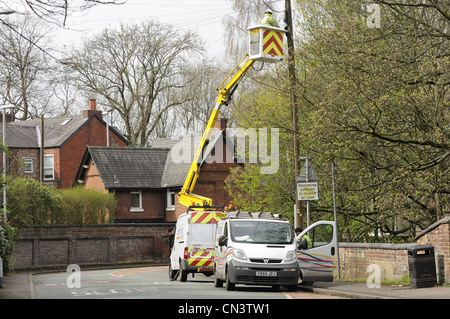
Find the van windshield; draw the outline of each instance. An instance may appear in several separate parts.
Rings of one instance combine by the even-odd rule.
[[[257,220],[247,221],[233,220],[230,225],[231,237],[234,242],[256,243],[275,244],[288,244],[292,243],[294,236],[291,224],[278,222]]]

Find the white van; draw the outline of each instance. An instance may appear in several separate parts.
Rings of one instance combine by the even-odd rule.
[[[260,213],[238,212],[233,216],[231,211],[228,217],[218,222],[216,234],[214,266],[215,287],[222,287],[225,281],[227,290],[234,290],[236,284],[269,285],[277,287],[281,285],[295,291],[299,278],[299,265],[297,259],[295,234],[289,221],[274,217],[271,213]]]
[[[213,274],[214,243],[217,223],[225,214],[221,211],[188,211],[188,212],[181,215],[177,220],[173,243],[170,256],[169,277],[170,280],[176,280],[179,275],[182,282],[186,281],[189,273],[202,273],[208,276]]]

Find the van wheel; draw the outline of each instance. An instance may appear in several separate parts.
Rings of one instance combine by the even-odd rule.
[[[177,270],[173,270],[171,265],[169,265],[169,280],[171,281],[176,280],[177,275],[178,271]]]
[[[182,282],[186,282],[187,280],[188,272],[184,269],[182,268],[184,267],[180,267],[180,281]]]
[[[300,284],[300,285],[305,286],[309,286],[313,285],[313,282],[308,282],[302,281]]]
[[[228,272],[226,272],[226,290],[229,291],[234,291],[235,289],[235,283],[231,283],[230,280]]]
[[[298,289],[296,284],[294,285],[290,285],[286,286],[286,289],[290,292],[296,292]]]

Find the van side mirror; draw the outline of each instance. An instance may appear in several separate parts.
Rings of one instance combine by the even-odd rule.
[[[298,243],[298,248],[299,250],[303,250],[308,248],[308,243],[306,238],[302,238]]]
[[[227,244],[227,237],[226,237],[222,235],[222,236],[219,237],[218,242],[219,246],[226,246]]]
[[[169,235],[167,239],[166,237],[166,245],[170,248],[172,248],[174,244],[174,235],[172,234],[173,235]]]

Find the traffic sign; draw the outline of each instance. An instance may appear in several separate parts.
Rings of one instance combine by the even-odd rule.
[[[299,201],[303,201],[318,200],[318,183],[316,182],[309,182],[307,183],[297,183],[297,191],[298,199]]]
[[[311,182],[315,182],[319,181],[318,175],[317,174],[312,166],[308,165],[308,170],[307,172],[306,165],[305,163],[297,179],[297,183]]]

